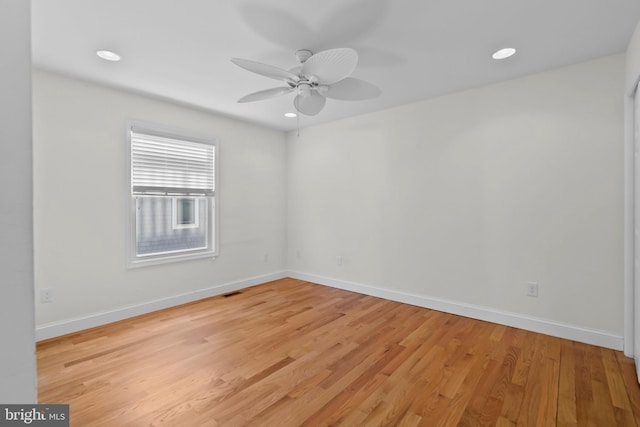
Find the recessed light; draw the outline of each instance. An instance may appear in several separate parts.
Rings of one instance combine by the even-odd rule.
[[[95,52],[99,57],[105,60],[110,61],[120,61],[121,57],[121,56],[114,52],[106,50],[99,50]]]
[[[285,113],[284,116],[288,118],[293,118],[297,117],[297,114],[296,113],[288,112],[289,113]]]
[[[493,53],[492,58],[497,60],[504,59],[508,58],[512,56],[516,53],[516,49],[514,48],[503,48]]]

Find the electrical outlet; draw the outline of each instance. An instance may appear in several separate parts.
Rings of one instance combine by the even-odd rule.
[[[40,292],[40,302],[43,303],[52,303],[53,301],[53,289],[49,288],[45,289],[41,289]]]
[[[340,266],[343,264],[343,258],[342,256],[338,256],[336,259],[337,265]]]
[[[269,261],[269,254],[267,253],[265,253],[263,257],[263,259],[265,263]]]
[[[527,285],[527,296],[534,297],[538,297],[538,283],[536,282],[528,282]]]

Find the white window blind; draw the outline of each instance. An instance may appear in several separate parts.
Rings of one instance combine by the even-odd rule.
[[[215,158],[215,146],[210,144],[174,138],[170,136],[155,134],[147,131],[131,128],[131,137],[132,194],[176,194],[213,196],[215,189],[214,172]]]

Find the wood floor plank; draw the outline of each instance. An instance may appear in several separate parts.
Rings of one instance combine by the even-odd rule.
[[[42,403],[69,403],[71,408],[71,426],[313,426],[341,425],[346,426],[640,426],[640,391],[633,362],[615,351],[296,280],[283,279],[239,291],[231,297],[218,296],[38,343],[39,399]]]
[[[557,422],[558,426],[564,426],[568,427],[577,425],[576,393],[575,376],[576,370],[573,352],[573,343],[569,341],[563,341],[561,349],[561,359],[559,377],[559,381]]]
[[[615,352],[616,358],[620,371],[621,376],[625,386],[626,393],[629,399],[633,416],[636,426],[640,426],[640,386],[637,379],[634,360],[626,357],[620,352]]]

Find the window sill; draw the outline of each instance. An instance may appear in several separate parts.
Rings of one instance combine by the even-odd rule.
[[[213,261],[217,258],[218,254],[215,252],[201,252],[195,253],[169,256],[165,255],[160,257],[151,257],[128,260],[127,268],[132,269],[150,266],[174,263],[177,262],[186,261],[209,258]]]

